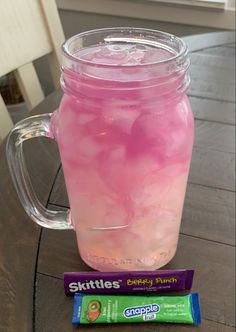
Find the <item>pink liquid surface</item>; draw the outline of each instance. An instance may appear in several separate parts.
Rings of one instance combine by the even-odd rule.
[[[64,74],[67,88],[56,116],[56,131],[70,204],[72,220],[75,228],[81,256],[86,263],[96,269],[104,271],[121,270],[154,270],[168,263],[174,255],[176,250],[193,142],[193,121],[191,109],[186,95],[178,99],[173,98],[160,102],[158,96],[162,96],[166,89],[165,85],[152,84],[153,68],[140,72],[138,67],[129,67],[130,63],[138,65],[165,59],[174,55],[163,49],[140,45],[118,45],[89,48],[76,54],[80,58],[98,64],[97,66],[87,68],[85,63],[82,73],[69,72]],[[179,84],[177,78],[168,83],[168,89],[175,91],[175,85]],[[117,71],[110,67],[103,69],[99,65],[103,63],[120,66]],[[147,78],[151,87],[146,87]],[[74,95],[76,90],[80,95]]]

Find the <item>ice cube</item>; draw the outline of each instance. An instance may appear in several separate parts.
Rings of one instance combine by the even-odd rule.
[[[86,227],[91,230],[107,230],[111,229],[115,227],[121,227],[126,225],[127,220],[127,216],[124,207],[115,200],[110,198],[109,196],[101,195],[97,196],[91,194],[88,196],[81,195],[78,200],[78,210],[80,218],[86,222]]]
[[[91,137],[85,137],[81,139],[80,140],[78,143],[78,148],[77,152],[82,156],[89,158],[96,158],[98,154],[104,150],[106,148],[101,144],[100,144],[95,140]]]
[[[132,129],[132,133],[137,136],[141,136],[145,139],[146,139],[155,143],[159,136],[163,134],[163,130],[167,135],[168,133],[167,131],[166,133],[167,127],[167,122],[165,116],[159,114],[159,113],[154,112],[151,112],[143,114],[135,121],[133,128]]]
[[[189,144],[189,139],[192,143],[192,139],[191,134],[188,140],[188,133],[183,122],[176,119],[175,114],[158,114],[150,112],[142,115],[136,120],[131,130],[132,142],[136,142],[136,144],[133,143],[132,147],[134,152],[143,154],[146,152],[156,158],[163,166],[170,163],[175,163],[179,160],[170,158],[183,154],[189,157],[191,150],[191,144]]]
[[[114,100],[106,103],[105,108],[103,113],[104,117],[107,122],[112,124],[120,129],[124,132],[128,134],[130,134],[132,126],[134,122],[138,117],[140,114],[140,110],[136,109],[133,104],[132,106],[130,101],[126,101],[126,102],[118,100],[114,101]]]
[[[145,185],[143,185],[136,189],[132,196],[132,199],[135,204],[136,207],[138,208],[143,207],[150,208],[150,206],[155,205],[159,205],[161,201],[162,196],[161,193],[162,192],[159,187],[157,183],[153,183],[155,184]]]
[[[108,157],[107,155],[108,161],[109,162],[118,162],[122,164],[125,162],[126,155],[126,151],[125,146],[119,146],[113,149],[108,152]],[[112,165],[111,166],[112,168]]]
[[[122,204],[118,204],[118,202],[110,201],[109,203],[107,200],[106,205],[106,212],[103,221],[103,227],[111,228],[118,227],[122,227],[127,226],[128,221],[127,217],[127,213]]]
[[[131,168],[130,171],[139,174],[140,178],[144,179],[146,177],[150,179],[150,182],[155,182],[159,177],[158,173],[155,173],[161,169],[161,164],[158,163],[156,159],[151,157],[151,156],[144,155],[144,156],[137,158],[128,160],[129,167]]]
[[[162,61],[170,58],[173,57],[173,54],[170,52],[166,50],[159,48],[150,48],[145,52],[145,56],[143,58],[142,63],[153,63]]]
[[[80,113],[79,115],[78,113],[77,122],[79,125],[83,125],[88,123],[96,119],[96,115],[91,113]]]
[[[99,159],[99,165],[98,167],[101,178],[110,190],[118,193],[123,192],[123,188],[127,185],[126,168],[125,164],[126,162],[126,151],[125,146],[121,145],[116,147],[108,149],[102,153]]]
[[[129,53],[127,49],[123,47],[117,47],[117,45],[107,45],[99,48],[95,48],[93,52],[93,56],[92,60],[94,63],[103,64],[108,64],[115,65],[124,64],[126,61]]]
[[[114,147],[114,145],[118,146],[125,142],[126,138],[126,136],[124,132],[123,132],[118,128],[114,126],[104,118],[100,116],[95,119],[95,120],[88,123],[86,125],[85,129],[87,134],[92,137],[99,143],[101,143],[108,146],[109,147]]]
[[[167,140],[166,149],[166,155],[169,157],[176,156],[174,155],[179,155],[183,153],[187,152],[186,149],[188,145],[186,132],[182,130],[177,130],[176,128],[175,132],[173,129],[172,133],[170,130]]]

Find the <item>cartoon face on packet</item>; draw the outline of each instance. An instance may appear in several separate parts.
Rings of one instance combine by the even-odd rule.
[[[100,301],[94,300],[92,301],[88,304],[87,316],[87,320],[90,322],[92,322],[96,321],[99,316],[101,312],[101,305]]]

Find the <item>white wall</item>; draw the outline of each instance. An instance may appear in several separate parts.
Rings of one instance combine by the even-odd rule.
[[[99,28],[119,26],[130,26],[147,28],[160,30],[164,31],[180,36],[187,35],[196,34],[213,31],[217,31],[218,29],[195,26],[187,25],[165,22],[150,20],[141,19],[126,17],[122,17],[111,15],[106,15],[83,12],[63,10],[59,10],[59,12],[64,30],[67,37],[83,31]]]
[[[210,0],[206,1],[200,0],[149,0],[57,0],[57,4],[59,9],[104,15],[109,15],[130,18],[137,18],[143,20],[148,20],[190,25],[221,29],[235,29],[235,5],[232,4],[232,0],[228,0],[225,7],[223,0]]]

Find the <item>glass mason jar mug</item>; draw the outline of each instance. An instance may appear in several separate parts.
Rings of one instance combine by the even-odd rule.
[[[133,270],[154,270],[168,263],[176,252],[183,205],[191,157],[194,132],[194,123],[190,105],[185,93],[189,84],[187,70],[189,63],[186,46],[183,41],[173,35],[152,30],[133,28],[111,28],[91,31],[79,34],[66,41],[62,48],[62,66],[61,85],[64,93],[58,110],[53,113],[30,117],[18,123],[12,131],[8,139],[7,154],[10,171],[20,199],[28,215],[39,225],[54,229],[75,229],[80,255],[87,264],[100,271]],[[69,211],[54,211],[45,209],[35,196],[23,159],[22,144],[25,140],[38,136],[46,136],[57,141],[59,148],[70,205]]]

